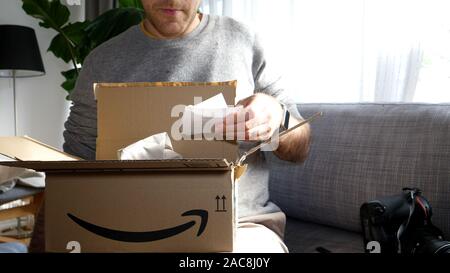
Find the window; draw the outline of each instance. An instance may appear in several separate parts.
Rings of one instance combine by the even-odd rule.
[[[203,11],[209,13],[229,15],[250,25],[261,35],[272,64],[277,66],[286,81],[286,87],[294,98],[299,102],[450,102],[450,1],[446,0],[290,0],[238,0],[205,0],[202,5]]]
[[[423,43],[423,49],[424,53],[423,60],[420,72],[414,101],[421,102],[430,102],[435,103],[446,102],[450,102],[450,3],[442,3],[445,1],[441,1],[440,5],[431,5],[430,10],[424,12],[424,16],[428,22],[426,34]]]

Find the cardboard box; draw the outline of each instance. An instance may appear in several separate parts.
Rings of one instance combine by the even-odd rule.
[[[103,160],[116,159],[118,150],[147,137],[162,132],[166,132],[171,135],[172,125],[181,117],[171,115],[176,105],[193,105],[195,97],[206,100],[218,94],[222,93],[228,105],[235,105],[237,81],[230,82],[206,83],[100,83],[94,85],[94,92],[97,102],[97,141],[96,160]],[[224,158],[234,163],[237,159],[237,143],[224,141],[190,140],[176,141],[172,139],[173,149],[185,158]]]
[[[234,180],[235,176],[234,167],[225,160],[204,159],[184,160],[146,161],[13,161],[0,163],[6,166],[27,168],[46,172],[45,208],[46,212],[45,232],[46,236],[46,252],[69,252],[74,243],[81,252],[221,252],[232,251],[235,224],[234,197],[235,185]]]
[[[235,182],[245,169],[234,165],[237,154],[237,144],[223,141],[173,141],[175,151],[183,155],[185,160],[160,160],[120,161],[115,158],[117,150],[150,135],[167,131],[174,120],[169,111],[175,104],[191,105],[193,96],[211,97],[222,91],[228,104],[234,104],[236,82],[207,85],[203,84],[96,84],[95,89],[98,105],[98,120],[97,161],[80,160],[29,138],[0,138],[0,152],[16,160],[0,162],[3,166],[28,168],[47,173],[45,194],[46,216],[46,251],[53,252],[226,252],[233,250],[235,222]],[[25,142],[26,149],[19,149]]]

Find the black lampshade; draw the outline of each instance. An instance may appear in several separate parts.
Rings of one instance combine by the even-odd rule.
[[[35,32],[32,28],[16,25],[0,25],[0,77],[11,77],[15,74],[16,77],[27,77],[40,76],[45,74],[45,72]]]

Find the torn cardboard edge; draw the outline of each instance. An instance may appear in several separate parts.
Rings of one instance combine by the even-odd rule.
[[[1,165],[16,167],[24,167],[41,171],[75,170],[117,170],[121,171],[126,170],[161,170],[159,171],[172,170],[188,171],[193,170],[209,170],[213,171],[222,170],[226,171],[232,168],[233,164],[228,163],[226,159],[171,159],[167,160],[100,160],[60,161],[12,161],[0,162]]]
[[[119,172],[128,171],[137,171],[160,172],[172,171],[179,172],[212,171],[228,171],[232,170],[234,179],[236,182],[245,172],[247,165],[238,166],[228,162],[226,159],[174,159],[170,160],[102,160],[88,161],[84,160],[76,161],[8,161],[0,162],[2,166],[25,168],[43,172],[84,172],[113,171]]]
[[[143,82],[121,83],[93,83],[94,96],[97,100],[97,92],[98,88],[116,88],[137,87],[141,88],[142,87],[184,87],[189,86],[187,87],[206,86],[228,86],[236,88],[237,86],[237,80],[222,82]]]

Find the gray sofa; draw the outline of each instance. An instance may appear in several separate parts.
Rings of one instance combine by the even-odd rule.
[[[441,229],[448,240],[450,236],[450,105],[410,104],[305,104],[298,107],[305,118],[321,110],[325,116],[312,124],[313,141],[308,159],[302,164],[291,164],[279,161],[275,156],[267,154],[271,169],[270,191],[272,200],[281,207],[288,217],[285,240],[291,252],[317,252],[316,247],[322,247],[333,252],[364,252],[359,215],[359,207],[365,202],[382,196],[400,193],[403,187],[417,187],[423,190],[423,194],[430,202],[433,209],[433,223]]]

